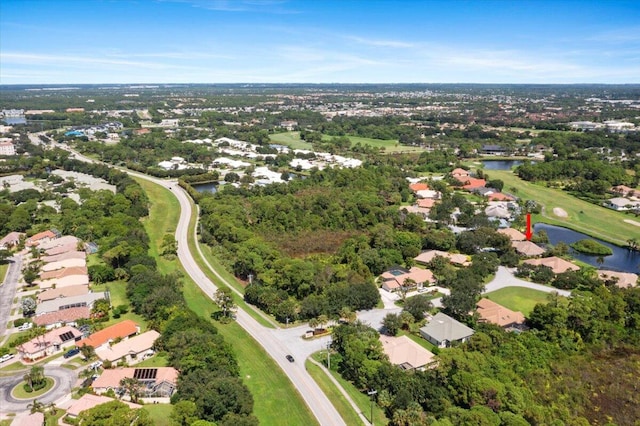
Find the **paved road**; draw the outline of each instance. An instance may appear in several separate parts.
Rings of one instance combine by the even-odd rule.
[[[236,320],[265,350],[285,372],[321,425],[345,425],[344,420],[304,367],[304,360],[312,353],[320,349],[327,339],[314,341],[310,344],[301,339],[304,330],[275,330],[264,327],[243,310],[239,308],[236,314]],[[188,246],[189,223],[192,210],[189,195],[173,181],[162,180],[139,173],[127,170],[130,175],[142,178],[171,190],[178,200],[181,208],[179,221],[176,227],[175,237],[178,242],[178,256],[185,270],[197,285],[211,298],[217,288],[202,271],[196,262]],[[83,156],[77,152],[73,151],[78,160],[91,162],[95,161]],[[286,354],[292,355],[298,360],[292,363],[285,359]],[[211,268],[220,280],[230,286],[224,278]],[[64,150],[70,148],[63,146]]]
[[[44,366],[45,376],[53,378],[55,382],[53,389],[44,395],[37,397],[38,401],[47,404],[52,402],[56,402],[67,397],[70,393],[77,379],[77,373],[69,369],[60,367]],[[12,376],[0,378],[0,413],[5,414],[11,412],[23,412],[27,410],[27,406],[36,398],[21,400],[16,399],[11,396],[11,390],[23,380],[23,376],[28,371],[28,367],[25,371],[16,374]]]
[[[491,292],[506,287],[524,287],[549,293],[556,292],[562,296],[570,296],[571,292],[570,291],[562,290],[551,287],[522,280],[514,276],[512,272],[507,268],[503,266],[500,266],[493,280],[485,286],[485,293]]]
[[[0,342],[7,330],[7,326],[10,316],[11,308],[16,292],[17,285],[20,274],[22,262],[21,256],[15,256],[10,259],[10,263],[4,282],[0,287]]]

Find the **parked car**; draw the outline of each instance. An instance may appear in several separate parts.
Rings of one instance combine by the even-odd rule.
[[[295,361],[292,355],[286,355],[286,358],[288,361],[293,363]]]
[[[2,363],[11,359],[14,358],[14,354],[6,354],[0,357],[0,363]]]
[[[72,348],[74,349],[71,349],[64,354],[64,358],[69,358],[79,353],[80,351],[80,349],[76,348]]]
[[[27,322],[17,327],[18,332],[19,331],[23,331],[31,329],[33,327],[33,323],[31,322]]]

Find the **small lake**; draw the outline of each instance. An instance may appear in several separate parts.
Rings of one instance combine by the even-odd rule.
[[[207,182],[209,183],[193,184],[191,185],[196,191],[201,192],[209,192],[213,193],[217,192],[217,183],[215,182]]]
[[[482,162],[484,170],[509,170],[524,163],[520,160],[483,160]]]
[[[599,256],[586,255],[575,251],[571,249],[572,256],[577,259],[600,269],[607,269],[625,272],[640,273],[640,252],[636,251],[632,251],[603,241],[585,234],[561,227],[540,223],[536,223],[533,227],[535,232],[543,230],[547,233],[550,243],[554,245],[560,242],[564,242],[570,244],[582,239],[588,238],[593,240],[612,249],[613,254],[602,258],[603,263],[599,264],[597,260]]]

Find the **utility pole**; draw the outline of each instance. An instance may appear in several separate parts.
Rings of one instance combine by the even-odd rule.
[[[330,346],[331,342],[328,342],[327,345],[327,363],[329,371],[330,371],[331,367],[330,366]]]
[[[371,426],[375,425],[374,424],[373,415],[374,394],[375,396],[377,393],[377,391],[372,389],[366,393],[371,397],[371,411],[370,418]]]

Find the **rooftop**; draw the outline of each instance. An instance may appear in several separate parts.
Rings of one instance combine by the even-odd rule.
[[[92,334],[88,337],[77,342],[77,346],[80,347],[87,345],[96,348],[111,340],[118,338],[122,338],[130,336],[138,332],[138,326],[133,320],[126,320],[113,325]]]

